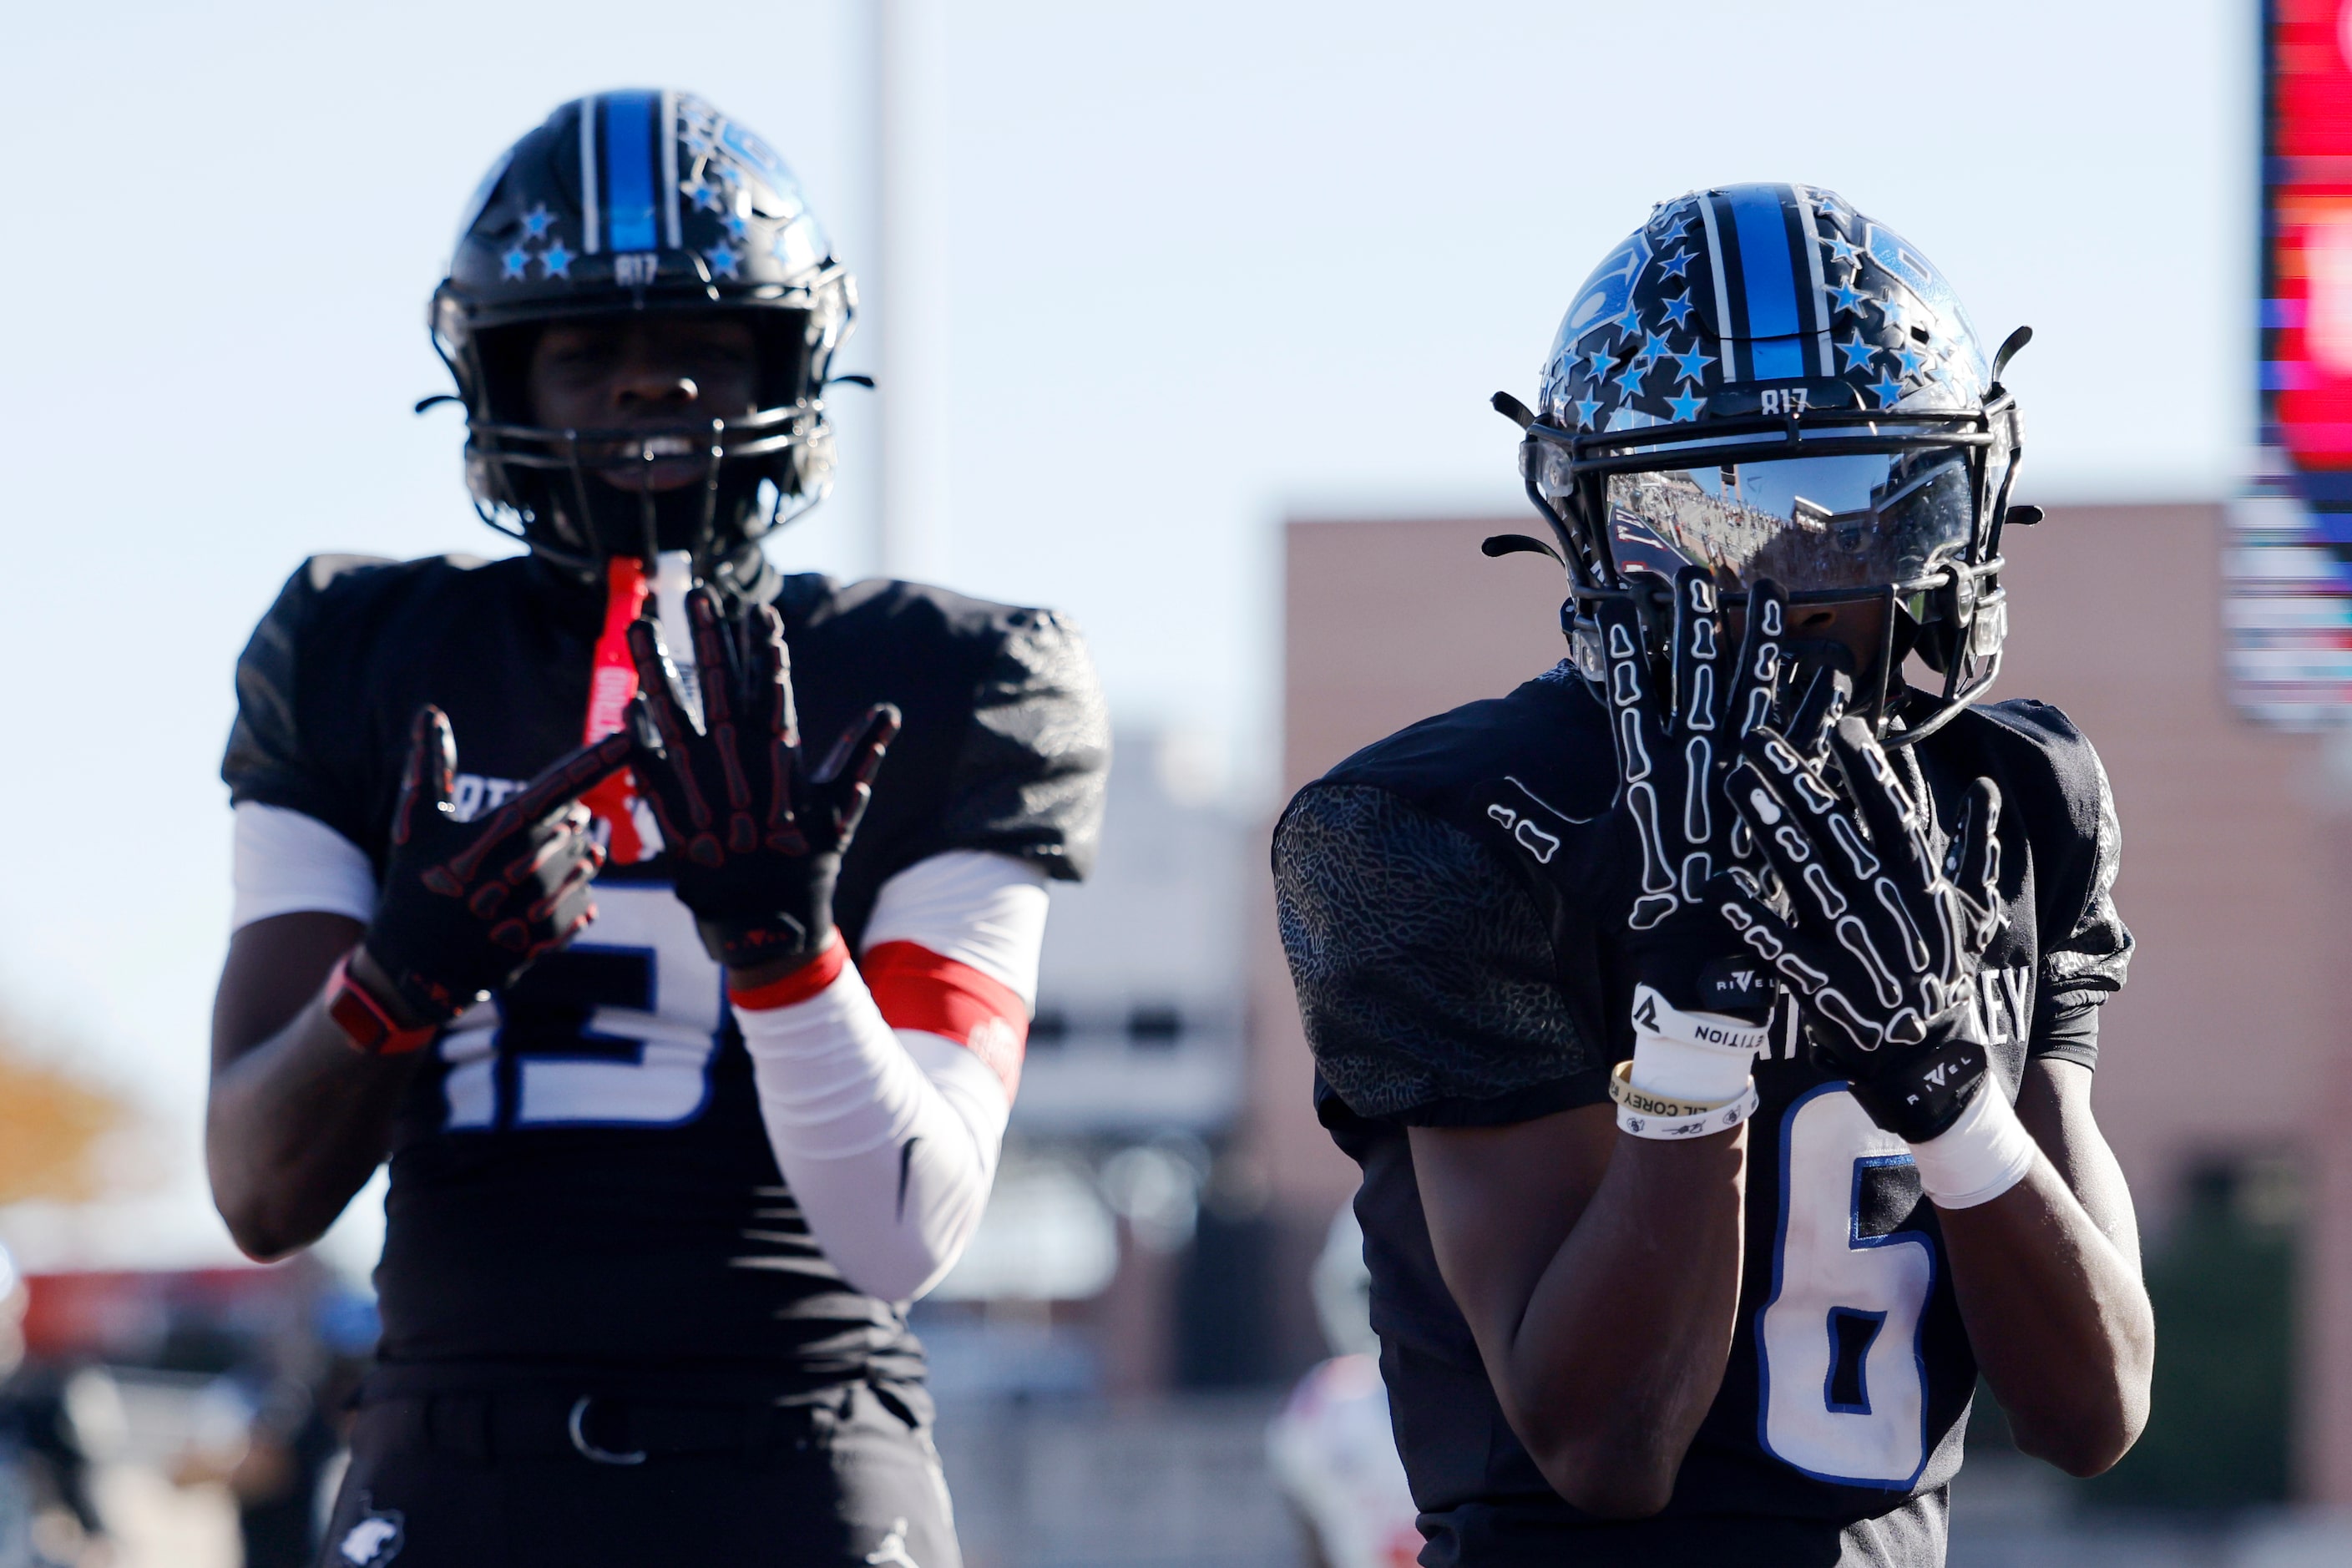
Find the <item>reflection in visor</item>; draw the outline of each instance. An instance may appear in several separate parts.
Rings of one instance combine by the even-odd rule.
[[[1907,451],[1785,458],[1698,468],[1661,469],[1615,475],[1606,481],[1611,542],[1620,573],[1647,571],[1668,576],[1685,562],[1709,567],[1726,589],[1769,577],[1791,592],[1890,584],[1919,578],[1946,556],[1964,552],[1971,538],[1975,512],[1969,457],[1959,448],[1913,449]]]

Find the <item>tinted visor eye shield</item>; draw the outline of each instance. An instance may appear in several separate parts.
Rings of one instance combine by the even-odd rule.
[[[1727,605],[1741,605],[1757,580],[1776,581],[1794,606],[1879,602],[1937,631],[1917,645],[1946,677],[1945,703],[1985,685],[2006,619],[2000,592],[1997,519],[2006,500],[2016,453],[2013,405],[2004,395],[1982,410],[1961,416],[1830,413],[1720,421],[1697,437],[1688,426],[1580,434],[1534,423],[1521,449],[1529,498],[1555,521],[1579,602],[1623,594],[1661,600],[1675,573],[1688,563],[1708,570]],[[1896,616],[1887,615],[1877,685],[1891,678]]]
[[[2004,501],[2013,445],[2006,397],[1979,414],[1924,416],[1822,414],[1724,422],[1696,438],[1687,426],[1580,435],[1539,423],[1529,427],[1521,455],[1529,494],[1561,527],[1580,559],[1569,563],[1581,590],[1622,589],[1636,573],[1668,577],[1685,563],[1706,567],[1733,603],[1760,576],[1776,580],[1794,602],[1851,600],[1887,587],[1909,594],[1936,587],[1957,566],[1983,569],[1987,531],[1978,525]],[[1572,515],[1587,527],[1566,527]]]
[[[1603,477],[1600,509],[1619,574],[1645,570],[1668,578],[1685,563],[1704,565],[1726,589],[1745,589],[1768,577],[1797,593],[1874,589],[1921,579],[1933,563],[1965,550],[1972,537],[1975,510],[1969,463],[1962,448],[1923,448],[1911,451],[1781,458],[1699,467],[1637,470]]]

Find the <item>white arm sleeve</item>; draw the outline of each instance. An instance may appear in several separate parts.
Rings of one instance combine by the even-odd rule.
[[[1031,863],[984,851],[958,850],[929,857],[890,879],[881,889],[863,937],[867,952],[890,942],[912,942],[938,954],[977,970],[1015,992],[1025,1008],[1034,1007],[1048,901],[1045,873]]]
[[[297,912],[324,912],[344,915],[363,923],[373,918],[379,893],[366,853],[330,826],[297,810],[247,801],[234,808],[232,931],[276,915]]]
[[[855,966],[846,966],[827,987],[803,1000],[769,1008],[736,1007],[771,1147],[819,1247],[854,1287],[887,1300],[908,1300],[931,1289],[950,1269],[979,1225],[992,1182],[1012,1100],[1003,1078],[967,1044],[925,1028],[892,1028]],[[1041,873],[1007,857],[959,853],[929,858],[885,884],[868,928],[869,946],[910,942],[1016,993],[1024,1008],[1034,991],[1046,896]],[[1025,1029],[1025,1018],[999,1022]]]

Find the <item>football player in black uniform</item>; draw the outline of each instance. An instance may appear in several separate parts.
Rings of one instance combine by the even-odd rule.
[[[1084,645],[1065,619],[906,583],[781,575],[760,537],[826,491],[833,462],[824,397],[855,294],[788,172],[761,139],[687,94],[626,90],[568,102],[498,161],[471,204],[430,321],[468,421],[467,478],[484,518],[530,546],[508,560],[313,558],[288,584],[244,652],[225,773],[236,804],[236,925],[216,1006],[207,1152],[216,1200],[240,1246],[266,1258],[316,1239],[379,1163],[390,1160],[380,1365],[367,1381],[324,1559],[341,1567],[675,1563],[953,1564],[959,1560],[908,1307],[953,1264],[984,1207],[1021,1063],[1050,879],[1080,876],[1095,848],[1108,745],[1105,713]]]
[[[1364,1173],[1358,1200],[1397,1434],[1428,1538],[1423,1563],[1941,1563],[1947,1495],[1980,1368],[2024,1448],[2079,1475],[2112,1465],[2144,1424],[2153,1335],[2128,1195],[2088,1105],[2100,1004],[2123,984],[2131,941],[2112,903],[2118,828],[2099,761],[2064,714],[2032,700],[1979,705],[2002,643],[2001,529],[2039,515],[2010,502],[2020,433],[2000,353],[1989,363],[1956,298],[1916,249],[1822,189],[1765,184],[1705,191],[1663,205],[1594,272],[1559,329],[1536,413],[1497,397],[1525,428],[1522,468],[1570,579],[1570,659],[1506,695],[1423,721],[1350,757],[1293,799],[1274,839],[1281,927],[1316,1063],[1321,1118]],[[1906,658],[1937,674],[1906,685]]]

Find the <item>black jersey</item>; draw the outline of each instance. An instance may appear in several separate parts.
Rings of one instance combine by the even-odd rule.
[[[656,858],[601,874],[594,924],[443,1035],[397,1118],[379,1285],[386,1363],[431,1369],[709,1374],[783,1388],[919,1373],[919,1352],[898,1310],[851,1288],[814,1245],[772,1156],[722,979]],[[489,808],[581,740],[603,600],[527,556],[484,563],[453,556],[401,563],[319,557],[293,576],[256,632],[238,666],[239,713],[222,770],[236,800],[296,809],[332,827],[382,866],[412,714],[429,700],[448,713],[459,751],[453,805],[465,817]],[[895,581],[851,584],[765,571],[755,591],[783,616],[803,731],[820,748],[876,700],[894,701],[905,716],[837,884],[835,920],[854,951],[885,880],[926,858],[952,849],[1002,852],[1072,879],[1095,850],[1108,747],[1105,710],[1082,641],[1063,618]]]
[[[1552,1492],[1503,1417],[1468,1328],[1437,1272],[1403,1130],[1410,1125],[1500,1125],[1605,1100],[1609,1068],[1632,1054],[1631,987],[1601,898],[1572,899],[1534,860],[1601,864],[1597,837],[1617,779],[1604,712],[1582,679],[1565,665],[1510,693],[1422,722],[1360,752],[1298,794],[1276,828],[1274,849],[1281,926],[1314,1058],[1321,1120],[1364,1173],[1357,1200],[1398,1441],[1431,1543],[1424,1563],[1941,1563],[1944,1485],[1957,1468],[1977,1369],[1957,1310],[1937,1221],[1904,1142],[1875,1128],[1843,1084],[1811,1067],[1785,1004],[1754,1075],[1762,1100],[1750,1130],[1746,1258],[1735,1340],[1724,1380],[1658,1519],[1629,1524],[1591,1520]],[[1978,775],[2000,786],[2001,889],[2010,925],[1987,956],[1979,999],[2003,1090],[2014,1100],[2026,1062],[2036,1056],[2095,1063],[2096,1005],[2122,984],[2131,942],[2110,898],[2119,841],[2105,778],[2089,744],[2054,707],[2018,700],[1969,710],[1895,763],[1948,825]]]

